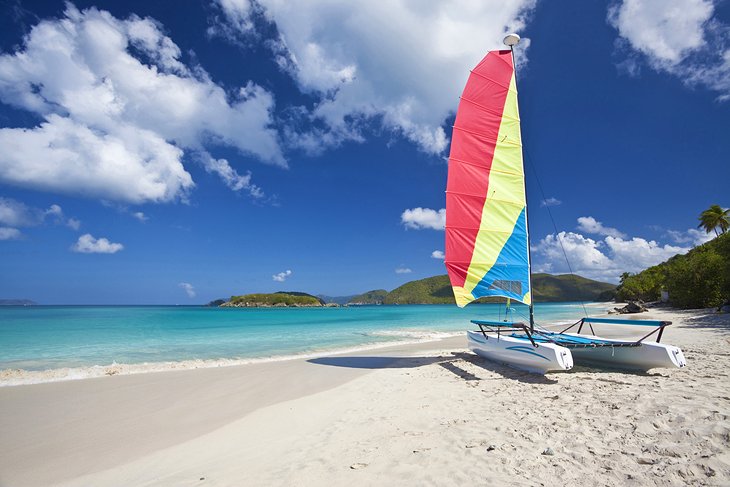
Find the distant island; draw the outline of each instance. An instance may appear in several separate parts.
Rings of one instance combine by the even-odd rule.
[[[259,293],[233,296],[228,300],[219,299],[211,302],[207,306],[232,307],[325,307],[373,305],[416,304],[454,304],[454,298],[451,286],[447,275],[439,275],[423,279],[411,281],[389,292],[383,289],[372,290],[356,296],[336,297],[329,297],[329,301],[322,296],[316,296],[302,292],[288,291],[266,294]],[[616,285],[596,281],[575,275],[533,274],[532,279],[534,301],[539,302],[595,301],[611,301],[616,295]],[[502,302],[504,298],[482,298],[476,303]]]
[[[0,299],[0,306],[33,306],[38,304],[37,302],[27,299]]]
[[[230,300],[218,305],[220,307],[323,307],[329,305],[320,298],[303,292],[287,291],[267,294],[260,293],[232,296]],[[213,301],[214,303],[221,300]],[[337,304],[332,305],[337,307]]]

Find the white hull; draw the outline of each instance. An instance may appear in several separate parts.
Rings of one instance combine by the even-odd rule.
[[[470,350],[482,357],[493,361],[506,364],[513,367],[535,373],[544,374],[550,371],[559,371],[570,370],[573,366],[571,351],[564,347],[549,343],[539,343],[536,349],[529,340],[511,337],[503,335],[499,337],[491,334],[486,337],[480,332],[467,331],[468,345]]]
[[[655,368],[680,368],[688,365],[681,349],[675,346],[652,342],[643,342],[640,347],[606,347],[572,348],[571,350],[576,363],[580,365],[584,363],[602,365],[617,368],[646,371]],[[607,341],[620,341],[589,335],[567,334],[587,338],[595,338]]]
[[[645,371],[656,368],[681,368],[688,365],[681,349],[675,346],[652,342],[643,342],[639,347],[602,347],[568,348],[551,343],[539,343],[535,348],[529,340],[505,335],[499,337],[489,333],[486,338],[481,332],[467,331],[469,349],[481,357],[496,362],[502,363],[519,369],[541,374],[552,371],[571,370],[574,361],[580,365],[599,365],[613,368]],[[569,335],[606,341],[625,342],[625,340],[615,340],[584,334],[565,334]]]

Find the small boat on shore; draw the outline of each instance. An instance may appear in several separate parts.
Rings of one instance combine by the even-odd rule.
[[[516,34],[508,34],[503,41],[510,49],[489,52],[471,72],[460,100],[453,129],[446,195],[446,229],[445,262],[457,305],[463,307],[481,297],[501,297],[520,302],[529,307],[529,322],[473,320],[480,330],[467,332],[469,348],[479,356],[536,373],[570,370],[575,362],[637,370],[647,370],[658,367],[685,367],[686,361],[679,347],[659,343],[665,328],[671,322],[586,317],[561,331],[552,331],[535,324],[531,285],[531,269],[524,168],[513,49],[520,39]],[[594,325],[609,326],[629,325],[649,327],[650,331],[638,340],[626,340],[602,337],[594,333]]]

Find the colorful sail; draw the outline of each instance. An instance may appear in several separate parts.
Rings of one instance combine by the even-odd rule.
[[[446,203],[446,233],[445,262],[457,304],[461,307],[483,296],[500,296],[531,304],[529,257],[523,160],[515,74],[511,50],[491,51],[470,74],[460,101],[454,126],[449,161]]]

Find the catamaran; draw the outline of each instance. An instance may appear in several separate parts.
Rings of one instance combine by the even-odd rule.
[[[645,371],[657,367],[684,367],[687,363],[679,347],[659,343],[668,321],[616,319],[586,317],[562,330],[554,331],[535,324],[531,291],[530,256],[522,143],[516,84],[514,46],[521,40],[517,34],[508,34],[503,41],[509,49],[489,52],[471,72],[460,100],[453,129],[446,196],[446,229],[445,262],[457,305],[462,307],[479,298],[493,296],[521,302],[529,307],[529,322],[472,320],[479,330],[467,332],[469,348],[479,356],[536,373],[571,370],[574,360]],[[600,337],[593,331],[596,325],[628,325],[649,327],[650,331],[638,339],[624,340]]]

